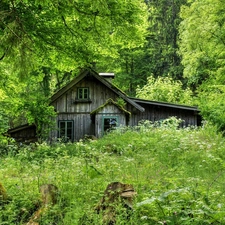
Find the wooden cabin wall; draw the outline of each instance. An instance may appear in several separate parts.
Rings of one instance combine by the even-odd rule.
[[[57,119],[60,120],[70,120],[74,121],[74,140],[79,140],[83,138],[85,134],[86,135],[93,135],[94,133],[94,125],[91,120],[90,115],[89,113],[67,113],[69,114],[64,113],[63,114],[59,114]],[[58,137],[58,134],[57,135]]]
[[[10,137],[14,138],[16,142],[36,142],[37,140],[36,132],[36,128],[34,127],[29,127],[27,128],[26,128],[10,133]]]
[[[107,87],[101,83],[93,77],[89,77],[89,79],[87,78],[81,81],[74,87],[58,99],[52,104],[55,108],[56,111],[62,113],[62,112],[73,113],[78,112],[76,113],[84,112],[89,113],[97,108],[101,105],[105,103],[109,98],[111,98],[116,101],[118,97],[118,95],[116,94]],[[89,89],[89,94],[91,102],[75,102],[77,94],[77,89],[80,87],[88,87]]]
[[[161,106],[156,106],[145,104],[139,104],[141,103],[138,104],[145,108],[145,111],[143,112],[138,111],[134,114],[131,117],[130,124],[128,125],[133,126],[138,125],[139,121],[144,120],[149,120],[153,122],[168,118],[174,116],[183,120],[184,120],[182,126],[188,126],[192,125],[193,126],[197,126],[197,114],[195,115],[194,111],[181,109],[167,107]]]
[[[96,137],[100,137],[102,136],[104,131],[103,130],[103,117],[117,117],[119,121],[118,121],[120,126],[126,126],[126,117],[125,113],[116,106],[113,104],[109,104],[107,105],[97,112],[95,122],[96,120],[95,129],[95,133]]]
[[[117,113],[113,113],[109,114],[96,114],[96,119],[95,134],[97,138],[102,137],[103,133],[104,133],[103,128],[103,121],[102,116],[109,117],[117,117],[119,118],[119,122],[120,126],[126,126],[126,119],[125,114]]]
[[[90,116],[90,112],[96,109],[100,106],[104,104],[110,98],[116,101],[118,95],[116,94],[107,87],[101,83],[93,77],[90,77],[85,79],[80,82],[75,86],[69,90],[62,96],[53,102],[52,104],[58,113],[57,120],[57,128],[58,126],[58,120],[74,120],[74,140],[79,140],[85,136],[83,135],[95,135],[95,124],[92,123]],[[89,95],[91,102],[76,102],[77,90],[80,87],[89,87]],[[51,134],[51,140],[58,136],[58,132],[54,130]]]
[[[70,88],[67,92],[53,102],[52,104],[58,113],[56,124],[58,128],[58,120],[74,120],[74,141],[78,140],[84,137],[84,135],[97,135],[100,131],[95,129],[95,125],[91,120],[90,113],[105,103],[110,98],[117,102],[118,95],[103,84],[93,76],[89,76],[77,83],[74,87]],[[133,126],[138,125],[139,121],[144,120],[157,121],[168,118],[172,116],[177,116],[177,118],[180,118],[185,121],[183,125],[185,126],[192,125],[197,126],[197,112],[195,116],[194,110],[189,110],[149,104],[141,103],[137,103],[144,108],[145,108],[145,112],[141,112],[135,108],[131,104],[127,103],[125,109],[132,113],[128,125]],[[89,88],[89,95],[90,101],[82,102],[77,102],[77,91],[79,87]],[[119,113],[114,109],[110,109],[105,107],[103,112],[97,112],[100,113],[106,113],[110,112]],[[98,118],[97,113],[96,122],[97,123],[101,123],[100,114]],[[52,138],[57,137],[57,130],[52,133]],[[97,124],[96,128],[102,126]]]
[[[74,121],[74,137],[73,141],[77,141],[81,139],[86,135],[94,135],[95,129],[95,127],[91,120],[90,115],[91,114],[85,113],[71,113],[65,114],[67,113],[62,113],[57,116],[57,122],[55,130],[51,131],[49,137],[50,135],[50,140],[53,141],[56,139],[54,138],[58,138],[58,129],[57,131],[58,125],[58,121],[63,120],[70,120]]]

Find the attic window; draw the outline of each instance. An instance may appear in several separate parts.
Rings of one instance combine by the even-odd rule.
[[[80,100],[88,100],[89,98],[89,88],[78,88],[77,99]]]

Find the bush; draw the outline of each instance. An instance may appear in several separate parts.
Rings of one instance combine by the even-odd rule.
[[[213,86],[207,86],[207,88],[202,87],[202,90],[198,92],[199,102],[199,107],[202,115],[205,120],[206,120],[217,127],[218,131],[220,131],[224,132],[225,130],[225,110],[224,112],[225,104],[225,88],[221,85],[215,85]]]

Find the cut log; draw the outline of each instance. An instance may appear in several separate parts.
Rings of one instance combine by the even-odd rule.
[[[125,184],[118,182],[111,182],[107,187],[102,198],[99,203],[95,208],[98,213],[102,212],[103,216],[104,224],[115,224],[116,222],[116,207],[120,204],[129,211],[132,211],[133,205],[133,199],[136,194],[137,194],[134,190],[133,186],[130,184]]]
[[[39,225],[39,222],[38,222],[43,214],[47,212],[49,208],[57,203],[58,195],[58,189],[55,185],[51,184],[45,184],[41,186],[40,186],[39,190],[41,194],[42,205],[41,208],[36,211],[33,215],[30,220],[26,225]]]
[[[57,203],[58,193],[58,189],[55,185],[51,184],[45,184],[41,186],[40,187],[39,189],[41,194],[42,200],[43,205],[50,205],[48,204],[55,205]]]

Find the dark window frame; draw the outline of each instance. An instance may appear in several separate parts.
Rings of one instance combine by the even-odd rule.
[[[89,100],[89,88],[87,87],[78,87],[77,90],[77,100]],[[85,92],[86,90],[86,94]]]
[[[119,126],[119,116],[103,116],[102,119],[102,129],[104,133],[109,131]],[[105,119],[110,119],[108,120],[116,119],[116,124],[112,124],[110,125],[109,123],[109,127],[106,128]]]
[[[61,138],[63,142],[73,141],[74,139],[74,121],[72,120],[58,120],[58,137],[60,140]],[[70,133],[68,137],[68,131],[69,131],[68,127],[68,123],[71,123],[71,135]],[[62,125],[63,122],[64,124],[65,134],[66,135],[62,136],[61,131],[63,130]]]

